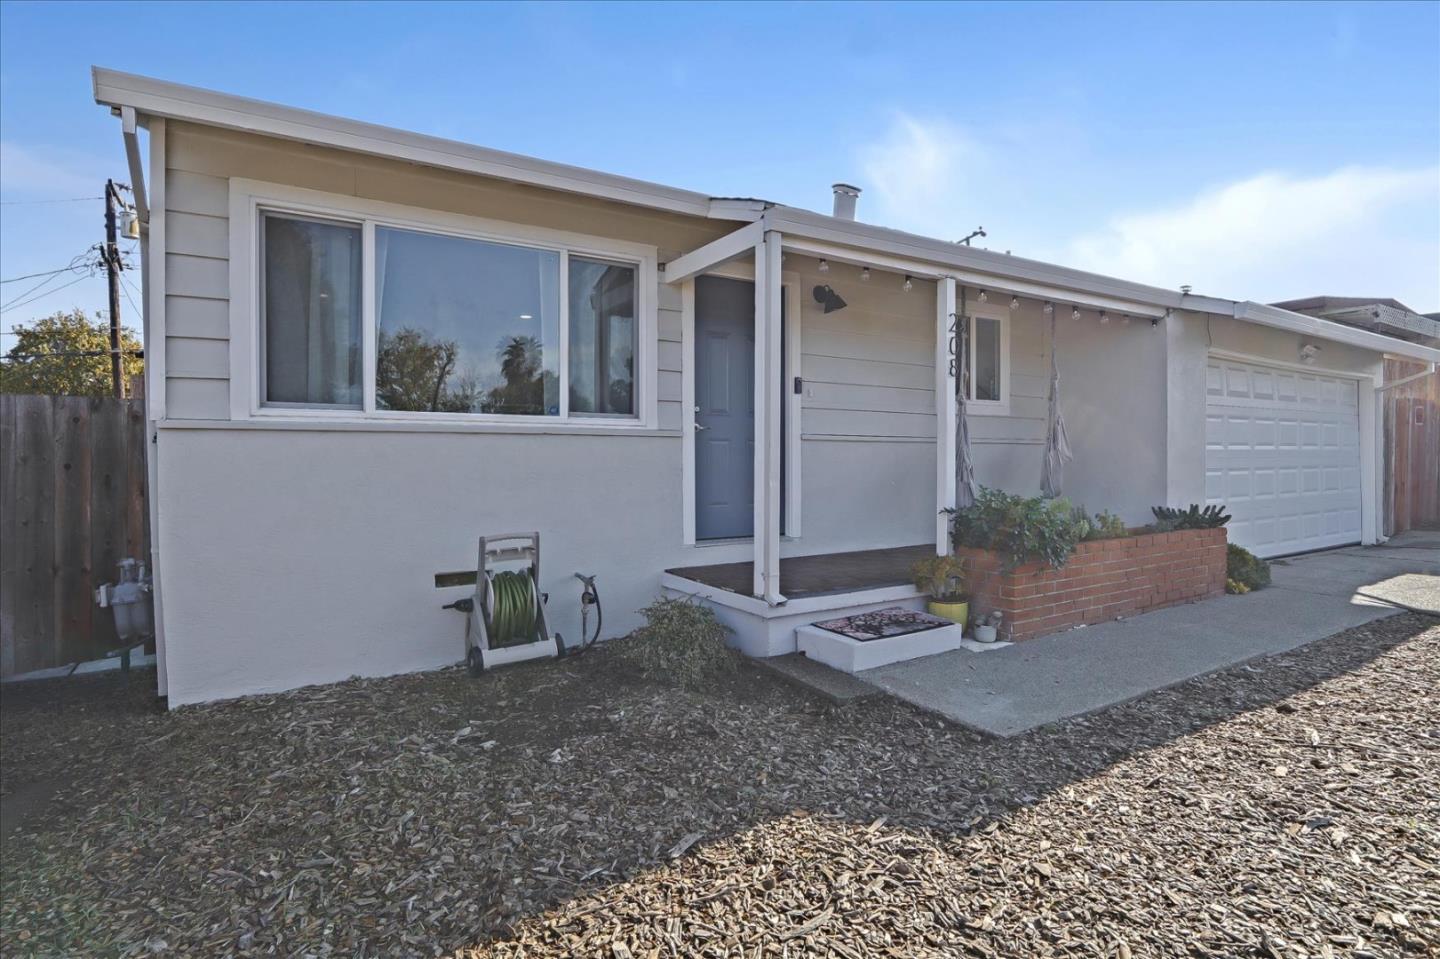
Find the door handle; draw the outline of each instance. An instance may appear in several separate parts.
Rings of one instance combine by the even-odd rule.
[[[702,425],[695,423],[694,426],[695,431],[702,431],[710,429],[710,427]]]

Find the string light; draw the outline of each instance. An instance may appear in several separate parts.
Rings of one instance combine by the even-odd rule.
[[[819,262],[818,269],[819,273],[828,273],[830,268],[829,265],[828,260],[822,258]]]
[[[863,267],[860,276],[861,282],[868,282],[871,277],[870,269],[867,267]]]
[[[913,280],[910,275],[906,275],[902,287],[905,292],[910,292],[913,288]]]

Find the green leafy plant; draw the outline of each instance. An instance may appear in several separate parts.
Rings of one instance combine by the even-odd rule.
[[[945,603],[965,602],[967,598],[964,592],[964,560],[954,555],[934,555],[916,562],[910,570],[917,588],[925,592],[936,602]]]
[[[953,537],[957,545],[990,550],[1000,553],[1005,567],[1011,569],[1034,558],[1057,568],[1065,564],[1082,535],[1088,531],[1088,521],[1082,525],[1075,518],[1073,506],[1065,499],[1048,500],[1040,497],[1024,497],[982,487],[973,506],[950,511]]]
[[[1236,593],[1244,593],[1271,585],[1271,571],[1268,563],[1247,550],[1235,544],[1228,544],[1227,549],[1227,592]]]
[[[1162,506],[1152,507],[1152,512],[1156,518],[1154,530],[1161,532],[1196,529],[1210,529],[1222,527],[1228,523],[1231,517],[1224,513],[1224,506],[1213,505],[1202,508],[1197,504],[1191,504],[1187,510]]]
[[[1090,529],[1083,539],[1090,540],[1096,540],[1120,538],[1131,535],[1128,526],[1121,518],[1103,510],[1089,518]]]
[[[615,644],[615,653],[646,677],[667,679],[687,688],[699,688],[716,675],[736,669],[736,654],[725,643],[731,630],[720,622],[711,608],[692,601],[676,598],[660,598],[641,610],[647,622],[625,639]]]

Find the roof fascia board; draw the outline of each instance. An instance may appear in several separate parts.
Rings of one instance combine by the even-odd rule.
[[[117,108],[132,108],[138,113],[222,127],[392,158],[677,213],[709,217],[711,199],[704,194],[377,125],[96,67],[92,71],[95,102]]]
[[[1319,318],[1251,301],[1235,304],[1233,316],[1237,319],[1389,354],[1409,357],[1427,362],[1440,362],[1440,350]]]
[[[784,233],[837,244],[853,246],[997,278],[1007,277],[1033,282],[1044,286],[1166,308],[1209,309],[1195,302],[1209,298],[1188,297],[1178,292],[1125,281],[1008,255],[844,220],[787,207],[776,207],[765,213],[767,227]],[[1217,300],[1225,314],[1230,312],[1233,301]]]
[[[1158,318],[1164,314],[1166,308],[1150,304],[1058,288],[1016,279],[1009,276],[985,275],[966,270],[826,243],[785,235],[784,248],[805,255],[860,267],[864,266],[928,280],[951,278],[967,286],[984,288],[993,292],[1055,302],[1139,317]]]

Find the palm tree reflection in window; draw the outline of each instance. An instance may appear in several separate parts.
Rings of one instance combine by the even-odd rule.
[[[543,347],[539,340],[529,335],[515,335],[503,339],[497,351],[503,383],[489,390],[480,406],[481,412],[538,415],[545,413],[546,380],[547,376],[543,369]]]

